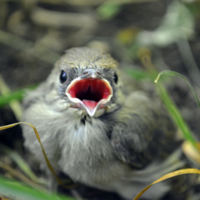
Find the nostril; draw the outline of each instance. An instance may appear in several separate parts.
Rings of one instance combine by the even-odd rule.
[[[100,72],[96,72],[98,73],[96,74],[100,76],[102,74]]]
[[[87,72],[82,73],[85,75],[89,73]]]

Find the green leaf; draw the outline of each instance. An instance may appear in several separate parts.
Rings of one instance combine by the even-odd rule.
[[[7,179],[4,178],[0,176],[0,194],[4,196],[6,196],[12,199],[29,200],[76,200],[70,197],[54,194],[45,192],[33,189],[27,186],[26,185],[13,180]]]
[[[113,3],[107,2],[103,4],[99,7],[98,6],[97,12],[99,16],[102,20],[105,20],[110,19],[117,15],[121,9],[122,6],[116,3]]]

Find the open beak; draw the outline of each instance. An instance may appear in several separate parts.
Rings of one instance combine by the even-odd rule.
[[[75,103],[76,107],[81,107],[86,110],[86,111],[91,117],[94,116],[98,108],[105,108],[105,104],[110,101],[111,98],[113,94],[113,92],[109,82],[106,80],[100,77],[98,71],[97,74],[94,70],[90,70],[90,73],[87,72],[86,75],[83,76],[73,80],[66,90],[66,95],[68,96],[69,100]]]

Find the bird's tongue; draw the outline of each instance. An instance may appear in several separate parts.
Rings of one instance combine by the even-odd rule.
[[[90,100],[82,100],[82,101],[87,108],[91,111],[95,108],[98,103],[99,102],[97,102]]]

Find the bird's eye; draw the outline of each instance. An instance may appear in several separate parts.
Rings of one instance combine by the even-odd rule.
[[[114,81],[117,85],[118,81],[118,76],[115,71],[114,76]]]
[[[67,80],[67,75],[65,71],[63,70],[61,70],[60,77],[60,82],[63,83]]]

